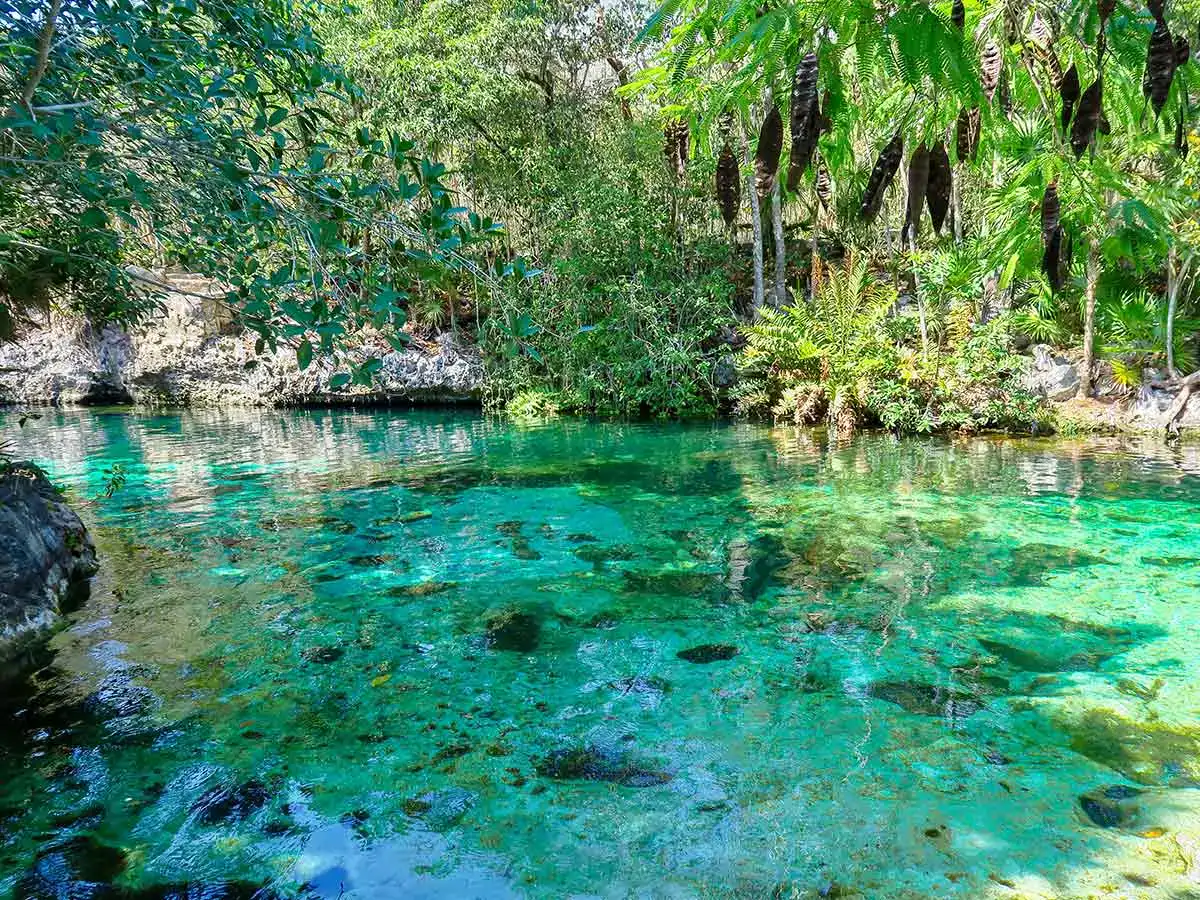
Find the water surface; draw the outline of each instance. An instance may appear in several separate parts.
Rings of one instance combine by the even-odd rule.
[[[527,428],[457,413],[259,412],[56,412],[2,431],[60,480],[94,532],[104,567],[89,601],[52,642],[45,667],[0,700],[0,896],[63,898],[770,898],[1200,898],[1200,450],[1143,440],[896,439],[870,435],[839,447],[810,432],[745,426],[655,426],[563,422]],[[127,481],[105,498],[116,465]]]

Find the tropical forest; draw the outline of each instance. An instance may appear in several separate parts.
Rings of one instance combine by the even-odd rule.
[[[1200,395],[1200,62],[1200,4],[1186,0],[542,0],[0,0],[0,900],[1188,900],[1200,890]]]

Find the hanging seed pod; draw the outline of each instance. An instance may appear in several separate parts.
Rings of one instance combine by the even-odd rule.
[[[727,227],[731,227],[736,219],[741,202],[741,177],[738,159],[727,139],[718,158],[716,174],[716,193],[722,216]]]
[[[1102,82],[1098,77],[1084,92],[1080,100],[1071,133],[1071,143],[1075,154],[1078,159],[1093,141],[1100,122],[1102,99]]]
[[[921,212],[926,202],[930,175],[930,151],[923,142],[913,153],[910,159],[908,169],[908,185],[907,214],[905,224],[905,229],[914,243],[919,235]]]
[[[790,98],[790,134],[793,144],[801,138],[811,117],[812,107],[817,95],[818,56],[810,52],[800,61],[794,76]]]
[[[968,157],[972,162],[976,160],[978,153],[981,131],[981,110],[977,107],[972,107],[968,112],[968,131],[969,149]]]
[[[798,66],[793,83],[790,101],[790,120],[791,150],[787,178],[788,191],[795,191],[804,172],[808,167],[816,147],[820,124],[817,102],[817,86],[818,60],[815,53],[808,53]]]
[[[1045,188],[1041,204],[1041,227],[1043,243],[1048,246],[1053,235],[1060,230],[1060,221],[1061,205],[1057,190],[1057,179],[1049,183]]]
[[[1182,35],[1177,35],[1175,38],[1175,64],[1176,68],[1184,65],[1190,60],[1190,45],[1188,39]]]
[[[1148,46],[1146,68],[1143,81],[1143,90],[1155,111],[1156,116],[1160,115],[1168,96],[1176,65],[1176,44],[1164,20],[1160,18],[1157,22]]]
[[[1156,21],[1160,22],[1164,20],[1165,10],[1165,0],[1147,0],[1146,6]]]
[[[951,22],[953,27],[962,32],[965,26],[965,9],[963,0],[953,0],[951,15]]]
[[[1039,46],[1033,45],[1034,54],[1048,74],[1055,89],[1060,88],[1064,75],[1059,59],[1052,48]]]
[[[971,157],[971,143],[969,113],[966,108],[962,108],[956,120],[955,141],[957,163],[963,163]]]
[[[1002,54],[1000,48],[992,42],[984,51],[981,57],[981,82],[986,100],[990,103],[995,95],[1000,79],[1002,60]]]
[[[1063,232],[1061,225],[1061,205],[1057,190],[1057,180],[1050,182],[1045,189],[1041,205],[1041,228],[1044,247],[1042,267],[1050,284],[1052,291],[1056,292],[1061,289],[1063,278],[1062,254]]]
[[[1053,32],[1049,21],[1040,13],[1035,10],[1030,27],[1029,36],[1033,42],[1044,48],[1050,47],[1053,43]]]
[[[935,233],[940,234],[948,212],[953,177],[949,158],[943,142],[939,141],[930,151],[929,158],[928,186],[926,196],[926,201]]]
[[[831,105],[831,92],[827,89],[824,93],[819,106],[814,106],[814,120],[819,123],[819,129],[820,133],[831,133],[833,123],[828,111]]]
[[[1069,128],[1075,105],[1079,101],[1081,88],[1077,68],[1073,63],[1064,75],[1059,88],[1060,97],[1062,102],[1061,124],[1064,132]]]
[[[1111,133],[1111,126],[1109,121],[1102,111],[1099,119],[1098,128],[1098,132],[1100,135],[1107,136]]]
[[[1108,20],[1115,8],[1115,0],[1097,0],[1097,7],[1099,18],[1100,30],[1103,31]]]
[[[902,133],[898,130],[891,140],[881,151],[873,167],[861,205],[860,212],[861,218],[869,223],[875,219],[882,205],[884,197],[893,180],[902,160],[903,148]]]
[[[815,192],[823,209],[829,210],[832,200],[832,185],[829,171],[819,153],[816,162],[816,169]]]
[[[783,127],[782,118],[776,105],[772,102],[761,127],[755,157],[755,180],[756,190],[760,199],[765,199],[773,190],[782,149]]]

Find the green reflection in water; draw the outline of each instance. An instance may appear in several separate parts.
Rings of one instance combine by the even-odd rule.
[[[171,414],[55,413],[8,433],[67,485],[95,534],[105,566],[92,598],[53,642],[51,663],[0,701],[0,889],[21,897],[243,897],[466,897],[1182,898],[1200,894],[1200,663],[1193,649],[1200,618],[1200,452],[1146,441],[973,439],[899,442],[877,435],[836,447],[809,433],[740,426],[654,426],[561,422],[529,429],[453,413],[263,412]],[[104,471],[119,462],[129,474],[125,488],[103,500]]]

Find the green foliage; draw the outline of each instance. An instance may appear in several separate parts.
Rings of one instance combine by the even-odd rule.
[[[702,200],[672,186],[664,169],[659,128],[636,127],[609,121],[606,128],[555,151],[559,166],[544,186],[556,196],[553,211],[547,207],[539,236],[543,254],[553,261],[544,274],[519,288],[492,295],[492,314],[485,340],[494,403],[501,404],[530,387],[553,391],[564,410],[622,415],[687,416],[714,413],[718,407],[718,363],[724,352],[721,335],[730,331],[734,297],[729,250],[716,238],[681,243],[678,226]]]
[[[397,341],[413,286],[470,268],[465,249],[495,231],[494,224],[453,205],[444,166],[429,163],[397,132],[347,127],[363,94],[327,57],[308,25],[320,7],[310,0],[200,0],[163,4],[113,0],[86,5],[47,3],[34,15],[14,16],[7,0],[0,7],[11,27],[0,44],[0,95],[32,95],[29,103],[6,101],[0,119],[0,303],[12,323],[53,302],[101,321],[134,321],[151,309],[153,297],[130,287],[140,276],[125,264],[169,262],[215,277],[231,287],[225,301],[264,346],[292,345],[303,366],[316,350],[331,352],[350,334],[370,327]],[[50,34],[44,74],[36,63],[42,35]]]
[[[505,413],[514,419],[523,420],[539,420],[553,417],[559,414],[560,401],[557,395],[544,389],[534,388],[525,390],[519,392],[508,401],[504,408]]]
[[[910,317],[889,318],[896,296],[876,279],[861,257],[850,257],[841,271],[833,270],[810,306],[801,303],[778,311],[764,310],[761,321],[744,329],[749,340],[741,358],[744,383],[739,389],[739,411],[748,415],[763,414],[800,424],[824,420],[843,435],[861,424],[876,424],[900,432],[924,433],[949,430],[1029,429],[1043,417],[1037,400],[1020,386],[1020,360],[1010,349],[1010,323],[1002,318],[983,326],[946,327],[957,340],[926,355],[919,352]]]
[[[103,472],[104,484],[102,495],[105,499],[110,499],[120,490],[126,485],[128,476],[124,466],[120,464],[115,464]]]
[[[1147,368],[1164,368],[1166,359],[1166,300],[1143,290],[1123,294],[1099,305],[1098,320],[1102,352],[1110,359],[1116,380],[1127,387],[1135,387],[1141,383],[1143,370]],[[1174,331],[1176,365],[1186,371],[1194,371],[1198,366],[1193,337],[1200,332],[1200,319],[1176,317]]]

